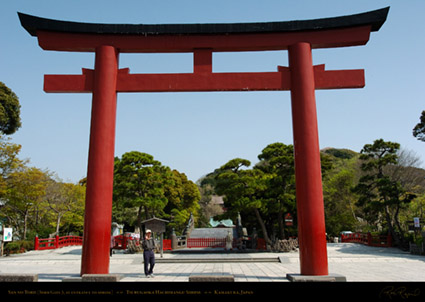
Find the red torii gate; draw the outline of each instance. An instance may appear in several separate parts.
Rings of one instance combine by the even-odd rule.
[[[311,20],[282,22],[219,24],[177,24],[155,25],[100,24],[68,22],[41,18],[18,13],[22,26],[33,36],[37,36],[40,47],[45,50],[83,52],[95,52],[95,70],[83,69],[82,75],[45,75],[44,88],[46,92],[93,93],[89,152],[81,274],[109,274],[109,254],[112,202],[116,111],[116,92],[153,92],[290,90],[292,111],[296,182],[297,213],[298,219],[301,275],[325,276],[329,274],[328,269],[323,198],[315,96],[315,89],[361,88],[365,86],[363,70],[326,71],[324,65],[312,66],[312,49],[353,46],[367,44],[371,31],[378,31],[387,18],[389,7],[383,9],[355,15]],[[289,50],[289,67],[278,67],[277,72],[212,73],[212,52],[266,51],[267,50]],[[128,68],[119,69],[118,64],[119,53],[194,53],[194,73],[158,74],[131,74]]]

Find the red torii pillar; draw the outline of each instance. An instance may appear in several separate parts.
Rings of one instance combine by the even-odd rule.
[[[291,89],[293,130],[296,188],[297,212],[299,231],[298,237],[300,248],[301,275],[328,275],[327,249],[322,184],[320,153],[315,96],[315,84],[310,43],[297,43],[289,47],[289,64],[291,71]]]
[[[93,92],[89,152],[86,191],[86,199],[83,242],[81,274],[104,274],[109,272],[109,254],[111,238],[113,181],[114,167],[115,133],[117,100],[116,91],[118,64],[118,52],[113,46],[100,46],[96,48],[95,69],[93,80]]]
[[[389,8],[362,14],[335,18],[290,22],[241,24],[167,25],[118,25],[92,24],[58,21],[19,14],[23,26],[32,36],[37,36],[41,47],[46,50],[92,52],[96,54],[94,70],[83,69],[83,75],[46,75],[44,86],[45,92],[92,92],[93,96],[84,233],[81,274],[105,274],[109,272],[109,251],[111,222],[116,110],[116,92],[153,92],[291,90],[296,181],[297,211],[299,234],[301,275],[328,276],[325,224],[315,97],[315,89],[360,88],[364,86],[364,70],[325,71],[324,65],[312,66],[312,48],[340,47],[366,44],[371,31],[378,31],[386,19]],[[289,67],[278,67],[278,72],[230,73],[212,73],[212,52],[235,51],[260,51],[265,50],[289,50]],[[118,69],[118,53],[141,53],[194,52],[194,72],[179,74],[130,74],[128,69]]]

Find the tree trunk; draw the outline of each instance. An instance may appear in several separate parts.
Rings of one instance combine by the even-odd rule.
[[[399,213],[400,207],[398,204],[397,207],[396,211],[394,215],[394,222],[396,226],[399,233],[399,240],[401,245],[403,245],[405,244],[404,233],[401,227],[399,220]]]
[[[28,209],[26,209],[24,215],[24,225],[23,236],[23,240],[26,240],[27,227],[28,215]]]
[[[144,206],[145,216],[145,220],[147,220],[151,218],[151,216],[149,212],[149,208],[146,206]]]
[[[62,213],[58,213],[57,221],[56,230],[56,235],[59,235],[60,224],[62,215],[60,214]]]
[[[283,217],[284,215],[283,210],[282,210],[278,212],[278,218],[279,234],[279,238],[283,240],[284,238],[285,240],[284,225]]]
[[[254,211],[257,219],[259,223],[263,233],[264,238],[266,242],[266,244],[271,245],[271,241],[269,237],[264,223],[261,217],[258,209],[256,208],[254,208]]]
[[[392,224],[392,221],[391,216],[389,212],[388,206],[385,207],[385,212],[388,228],[391,235],[396,245],[397,246],[401,246],[400,238],[399,237],[396,233]]]
[[[144,207],[140,206],[138,210],[137,219],[137,226],[139,229],[140,235],[142,235],[142,224],[141,225],[142,219],[142,208]],[[142,240],[142,236],[140,237]]]

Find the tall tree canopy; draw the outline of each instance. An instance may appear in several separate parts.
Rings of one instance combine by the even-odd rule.
[[[15,93],[2,82],[0,82],[0,131],[4,134],[9,135],[14,133],[21,127],[20,110],[20,105],[19,100]]]
[[[200,194],[197,186],[192,182],[183,174],[164,166],[151,155],[136,151],[124,153],[121,158],[115,158],[114,187],[114,194],[113,217],[116,222],[138,227],[140,230],[142,221],[154,217],[170,219],[170,227],[175,227],[177,232],[184,227],[191,213],[196,217],[198,216]]]
[[[403,245],[404,236],[399,219],[400,210],[414,199],[416,195],[406,191],[398,181],[392,179],[388,174],[388,167],[397,164],[400,144],[392,142],[387,142],[382,139],[378,139],[372,144],[366,144],[361,151],[360,159],[362,160],[361,168],[364,174],[360,179],[358,184],[353,189],[359,196],[357,204],[363,207],[366,219],[375,221],[369,221],[376,224],[380,223],[379,218],[383,217],[390,233],[398,246]]]
[[[284,222],[284,214],[287,213],[295,214],[296,208],[294,163],[293,146],[280,143],[273,143],[264,148],[259,156],[260,162],[254,167],[265,173],[269,177],[266,177],[267,185],[268,189],[264,191],[263,199],[267,200],[267,205],[270,215],[274,216],[278,226],[279,236],[281,239],[285,239]]]
[[[341,149],[326,148],[322,153],[327,155],[332,164],[332,168],[325,172],[323,178],[323,189],[325,212],[326,233],[331,237],[338,236],[341,231],[348,230],[354,231],[359,230],[358,225],[359,222],[357,218],[360,214],[356,206],[357,196],[351,189],[358,182],[359,174],[358,162],[359,154],[353,151]]]
[[[186,175],[175,170],[172,170],[172,181],[167,183],[165,190],[165,195],[168,201],[168,202],[164,210],[166,218],[170,220],[168,227],[175,230],[177,234],[183,231],[188,221],[191,213],[196,221],[199,219],[200,213],[200,206],[199,202],[201,198],[201,194],[197,185],[188,179]]]
[[[421,112],[420,121],[413,129],[413,136],[417,138],[418,140],[425,141],[425,110]]]
[[[238,158],[233,159],[228,162],[202,180],[201,186],[209,185],[214,187],[215,194],[223,196],[226,210],[222,217],[236,219],[239,212],[245,225],[255,226],[261,230],[261,234],[269,245],[278,238],[283,239],[296,233],[296,226],[285,226],[284,215],[288,213],[296,220],[296,203],[295,176],[293,146],[277,142],[267,145],[258,156],[259,162],[251,169],[249,160]],[[322,159],[322,171],[326,172],[333,167],[329,155],[323,154]],[[250,217],[256,217],[255,221]]]
[[[254,214],[263,234],[264,238],[269,245],[271,243],[266,226],[262,217],[261,212],[265,207],[263,196],[264,190],[267,189],[265,175],[260,169],[247,169],[251,164],[249,160],[238,158],[236,158],[231,160],[217,170],[215,175],[216,179],[215,189],[217,194],[224,196],[225,205],[228,210],[226,215],[235,218],[238,212],[242,212]]]
[[[62,182],[50,172],[27,166],[28,161],[19,159],[19,153],[21,146],[10,142],[8,138],[0,135],[0,219],[4,224],[13,228],[14,232],[14,238],[33,240],[34,235],[38,235],[43,238],[60,231],[64,234],[71,232],[75,234],[82,233],[83,229],[85,186]]]
[[[55,226],[55,234],[59,235],[60,227],[65,226],[69,230],[82,229],[84,222],[83,218],[84,214],[85,188],[84,186],[69,183],[65,183],[52,179],[50,179],[47,183],[43,207],[48,210],[50,216],[52,217],[50,225]]]
[[[45,210],[42,206],[43,199],[45,195],[48,180],[48,176],[40,170],[36,168],[25,168],[24,170],[11,173],[7,180],[8,189],[7,198],[8,202],[6,204],[4,209],[9,219],[9,224],[11,224],[19,234],[22,239],[26,240],[28,228],[35,229],[41,220],[41,218],[44,214]]]
[[[124,207],[137,208],[137,226],[140,227],[143,220],[152,218],[154,216],[160,217],[163,213],[163,210],[168,201],[165,196],[165,187],[167,182],[170,182],[172,177],[171,170],[167,167],[162,166],[160,162],[155,160],[152,155],[136,151],[124,153],[121,158],[115,158],[114,187],[114,198],[115,202],[119,203]]]

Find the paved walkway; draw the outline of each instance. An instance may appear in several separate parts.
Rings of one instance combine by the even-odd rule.
[[[120,274],[123,282],[187,282],[191,275],[212,273],[217,274],[230,274],[234,276],[236,282],[287,282],[286,273],[300,273],[299,252],[281,253],[275,253],[259,252],[255,253],[164,253],[162,258],[156,254],[155,278],[146,278],[143,273],[143,259],[142,254],[130,254],[116,253],[111,257],[110,268],[110,274]],[[338,243],[336,244],[328,244],[328,254],[329,272],[345,276],[348,282],[355,281],[425,281],[425,256],[412,255],[394,248],[379,248],[350,243]],[[0,258],[0,273],[21,273],[38,274],[39,281],[60,282],[65,278],[79,277],[81,258],[81,247],[67,247],[55,250],[35,251]]]

